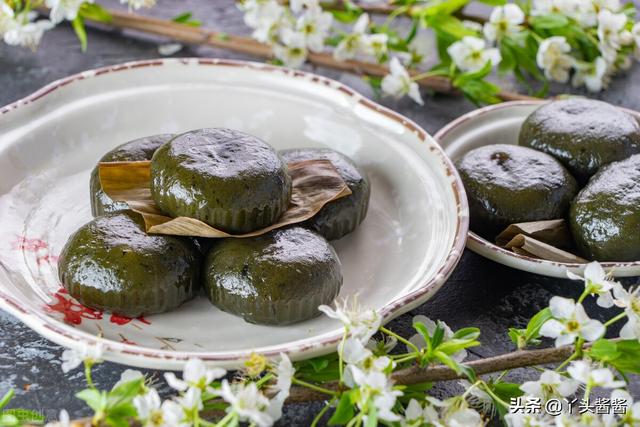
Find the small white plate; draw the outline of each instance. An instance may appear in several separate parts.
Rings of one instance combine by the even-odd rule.
[[[529,114],[545,102],[540,100],[507,102],[478,109],[470,112],[458,118],[441,129],[434,135],[434,139],[440,143],[451,159],[455,161],[472,149],[491,144],[517,144],[520,127]],[[566,278],[566,270],[581,274],[585,264],[555,262],[519,255],[498,246],[470,231],[467,240],[467,248],[491,260],[510,267],[529,272],[551,277]],[[640,261],[635,262],[605,262],[601,263],[604,268],[611,271],[617,277],[640,276]],[[627,109],[623,110],[640,118],[640,113]]]
[[[357,231],[334,243],[343,265],[344,283],[340,297],[359,294],[361,305],[376,308],[386,321],[423,303],[444,283],[461,256],[468,227],[468,210],[464,190],[455,169],[438,144],[415,123],[367,99],[342,84],[320,76],[263,64],[213,59],[170,59],[136,62],[90,71],[55,82],[30,96],[0,110],[0,307],[11,313],[38,332],[61,345],[74,348],[101,340],[105,346],[107,359],[125,364],[162,369],[180,369],[188,358],[197,357],[224,367],[237,367],[254,351],[273,357],[284,351],[295,360],[332,352],[341,336],[340,324],[324,316],[285,328],[251,325],[212,306],[205,298],[199,297],[173,312],[141,319],[127,319],[84,308],[60,290],[55,259],[71,233],[91,218],[88,192],[89,172],[101,155],[122,142],[150,134],[179,132],[197,128],[223,126],[244,130],[267,140],[278,149],[309,146],[331,147],[352,157],[365,168],[373,183],[369,215]]]

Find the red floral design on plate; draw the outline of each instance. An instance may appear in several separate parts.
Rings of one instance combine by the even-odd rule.
[[[36,254],[36,261],[38,265],[42,265],[44,263],[53,264],[57,263],[59,257],[50,253],[49,244],[44,240],[37,238],[28,238],[25,236],[18,236],[12,245],[13,249]]]
[[[145,324],[150,325],[151,323],[146,319],[142,316],[141,316],[134,318],[123,316],[122,316],[115,314],[111,314],[110,318],[110,322],[119,325],[124,325],[129,323],[134,320],[137,320]]]
[[[56,303],[46,305],[49,311],[57,312],[63,314],[64,321],[70,324],[79,325],[82,323],[82,319],[98,320],[102,319],[103,315],[102,311],[92,309],[81,304],[74,300],[64,289],[60,289],[54,296]]]

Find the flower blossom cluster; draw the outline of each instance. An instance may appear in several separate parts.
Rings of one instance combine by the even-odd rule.
[[[38,19],[38,13],[27,8],[16,9],[13,4],[21,5],[21,2],[10,2],[6,0],[0,0],[0,37],[7,45],[25,47],[35,50],[38,46],[45,32],[52,29],[63,21],[74,21],[79,16],[82,6],[86,4],[93,4],[95,0],[44,0],[44,4],[50,11],[48,19]],[[151,7],[155,5],[155,0],[120,0],[120,3],[128,4],[130,9],[138,10],[142,7]]]

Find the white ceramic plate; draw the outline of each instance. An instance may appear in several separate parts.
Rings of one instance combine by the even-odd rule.
[[[424,130],[405,118],[374,103],[335,81],[311,74],[255,63],[209,59],[170,59],[130,63],[82,73],[51,84],[32,95],[0,110],[0,306],[49,339],[71,348],[102,340],[107,359],[131,365],[163,369],[179,369],[190,356],[223,366],[236,367],[254,351],[273,357],[283,351],[296,360],[334,351],[341,334],[340,324],[324,316],[288,327],[253,326],[212,306],[205,298],[197,298],[173,312],[141,319],[127,319],[84,308],[63,292],[57,279],[56,258],[71,232],[91,218],[88,192],[89,172],[101,155],[122,142],[147,135],[185,131],[196,128],[222,126],[240,129],[264,138],[278,149],[309,146],[327,146],[351,156],[364,167],[373,182],[369,215],[356,232],[334,243],[343,265],[344,283],[340,297],[358,294],[362,305],[377,309],[386,321],[423,303],[442,285],[461,257],[468,225],[468,208],[460,179],[443,151]]]
[[[443,147],[448,155],[455,161],[467,152],[480,146],[492,144],[517,144],[520,127],[528,115],[546,101],[513,101],[478,109],[464,115],[439,130],[434,137]],[[467,243],[469,249],[487,258],[504,265],[525,271],[552,277],[566,278],[566,271],[569,270],[580,274],[585,264],[564,263],[548,261],[516,254],[500,247],[486,240],[473,232],[469,232]],[[602,262],[604,267],[618,277],[640,276],[640,261],[636,262]],[[638,112],[625,109],[628,113],[640,117]]]

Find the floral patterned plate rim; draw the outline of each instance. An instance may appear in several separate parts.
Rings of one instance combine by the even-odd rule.
[[[373,185],[369,215],[357,231],[333,243],[342,261],[345,281],[340,297],[358,294],[362,305],[373,308],[387,321],[425,302],[443,284],[461,257],[468,226],[468,209],[462,184],[450,160],[436,142],[414,122],[373,102],[339,82],[310,73],[251,62],[206,58],[188,58],[139,61],[91,70],[56,81],[25,98],[0,109],[0,307],[52,341],[73,349],[102,342],[107,360],[140,367],[178,370],[190,357],[198,357],[209,363],[231,368],[240,366],[254,351],[272,357],[283,351],[295,360],[333,352],[341,337],[341,325],[325,316],[284,328],[252,325],[217,309],[201,296],[170,313],[134,319],[115,316],[81,306],[59,286],[56,258],[69,235],[90,218],[88,189],[89,172],[101,154],[127,140],[156,133],[178,132],[200,127],[225,126],[251,132],[271,142],[278,149],[302,146],[329,146],[354,158],[368,172]]]
[[[530,113],[543,104],[550,101],[540,100],[523,100],[506,102],[474,110],[456,119],[439,130],[433,137],[443,146],[446,153],[455,160],[471,149],[488,144],[516,144],[519,130],[522,123]],[[517,254],[492,243],[469,230],[467,241],[467,248],[491,260],[510,267],[551,277],[565,278],[568,270],[580,275],[586,264],[558,262],[538,259]],[[602,267],[617,277],[640,276],[640,261],[633,262],[601,262]],[[626,108],[621,109],[640,120],[640,113]]]

